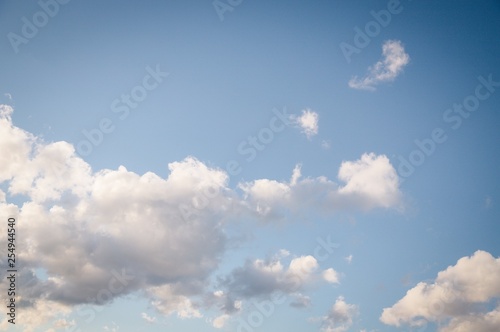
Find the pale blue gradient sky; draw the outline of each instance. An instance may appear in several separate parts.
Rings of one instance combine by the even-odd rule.
[[[288,181],[296,164],[301,164],[304,177],[324,176],[335,181],[341,161],[358,159],[363,153],[385,154],[395,168],[416,148],[413,140],[429,138],[435,128],[444,128],[448,138],[401,184],[406,206],[405,212],[386,210],[340,212],[325,216],[314,213],[291,216],[291,223],[272,225],[252,221],[227,227],[226,233],[248,236],[247,242],[225,252],[214,278],[243,265],[246,258],[267,258],[283,248],[296,255],[312,254],[318,237],[330,235],[341,247],[325,263],[344,275],[339,285],[319,287],[310,291],[314,306],[301,311],[282,304],[258,331],[319,331],[319,324],[307,321],[311,317],[324,316],[339,295],[359,307],[359,313],[349,331],[405,331],[379,322],[382,309],[393,305],[419,281],[434,279],[437,273],[481,248],[498,258],[500,223],[498,172],[500,132],[500,88],[454,131],[443,119],[444,111],[474,92],[480,75],[500,82],[500,4],[496,1],[401,1],[402,10],[348,64],[339,46],[343,42],[353,43],[354,29],[371,21],[370,10],[387,9],[387,1],[356,2],[332,1],[244,1],[220,20],[210,1],[70,1],[16,53],[7,38],[8,32],[21,33],[23,15],[29,18],[40,9],[38,3],[4,0],[0,2],[0,102],[14,106],[13,124],[48,141],[66,141],[76,145],[85,138],[81,131],[97,127],[102,118],[109,118],[116,127],[85,159],[95,171],[125,165],[128,170],[141,174],[150,171],[164,177],[168,176],[167,164],[192,155],[209,166],[225,169],[228,160],[238,160],[243,172],[230,177],[229,187],[235,188],[239,182],[263,178]],[[88,325],[75,311],[71,316],[86,331],[99,331],[115,322],[121,331],[217,331],[206,320],[217,315],[207,310],[203,318],[182,320],[173,315],[165,317],[155,311],[139,294],[114,301]],[[240,143],[269,125],[275,108],[296,115],[308,107],[319,114],[319,133],[309,140],[294,127],[286,127],[249,163],[236,149]],[[400,40],[411,61],[394,81],[378,85],[376,91],[352,90],[347,84],[352,77],[365,75],[369,66],[381,59],[382,45],[386,40]],[[110,109],[113,101],[142,82],[149,66],[170,73],[124,121]],[[157,318],[157,324],[149,324],[141,318],[142,311]],[[330,143],[328,150],[321,147],[323,140]],[[343,258],[353,254],[351,265]],[[46,332],[50,324],[35,330]],[[234,330],[234,321],[227,329]]]

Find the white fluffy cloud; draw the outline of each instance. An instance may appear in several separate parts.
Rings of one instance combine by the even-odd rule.
[[[169,164],[170,175],[165,179],[151,173],[140,175],[127,171],[125,167],[114,170],[102,170],[94,173],[88,164],[76,155],[72,146],[66,142],[45,143],[13,125],[10,117],[13,109],[2,105],[0,121],[0,178],[8,195],[0,204],[0,215],[17,215],[17,231],[24,236],[18,238],[18,246],[26,249],[19,252],[22,274],[26,275],[35,269],[43,269],[49,278],[41,281],[35,276],[30,298],[25,299],[21,313],[39,312],[63,312],[75,305],[87,303],[102,304],[122,295],[138,290],[146,290],[158,311],[167,314],[176,311],[180,317],[198,317],[199,313],[189,297],[204,292],[197,284],[204,282],[217,267],[221,256],[225,249],[226,238],[218,215],[222,206],[230,206],[233,198],[225,194],[227,174],[220,170],[210,168],[193,158]],[[184,219],[178,206],[191,203],[191,198],[204,191],[211,191],[211,199],[198,214],[188,220]],[[40,313],[32,313],[37,319],[20,321],[41,323],[56,317]],[[19,206],[8,202],[17,194],[25,195],[25,203]],[[0,229],[6,234],[6,225],[2,223]]]
[[[338,178],[345,183],[344,187],[323,177],[301,179],[300,167],[295,168],[290,182],[280,182],[273,180],[264,179],[241,183],[240,188],[244,193],[246,199],[245,203],[260,216],[266,218],[278,218],[284,215],[283,211],[299,209],[305,206],[312,207],[324,211],[335,211],[343,209],[358,209],[367,210],[375,208],[400,208],[402,196],[399,187],[399,178],[394,168],[387,157],[383,155],[378,156],[372,153],[362,155],[361,159],[353,162],[349,161],[343,162],[338,173]]]
[[[351,88],[368,90],[375,90],[375,86],[381,83],[393,81],[402,71],[405,66],[409,63],[410,59],[409,55],[405,51],[401,42],[396,40],[388,40],[382,45],[383,54],[383,58],[368,69],[368,74],[362,78],[354,77],[349,81],[349,85]]]
[[[203,220],[197,219],[187,222],[181,218],[178,206],[184,196],[194,195],[198,189],[208,185],[221,186],[216,180],[222,172],[210,169],[190,157],[182,162],[170,164],[171,174],[167,179],[163,179],[150,172],[140,176],[121,167],[117,170],[105,170],[92,175],[91,185],[86,192],[75,194],[64,192],[65,197],[55,204],[39,202],[35,199],[24,204],[19,212],[19,232],[25,234],[22,239],[29,245],[30,250],[22,253],[24,261],[33,266],[42,267],[52,276],[58,276],[58,282],[50,282],[51,298],[67,303],[85,303],[94,298],[91,302],[100,303],[99,290],[107,288],[114,271],[119,272],[126,268],[134,273],[130,282],[122,287],[121,293],[126,293],[151,284],[172,283],[181,278],[203,280],[218,264],[218,257],[224,251],[225,237],[218,222],[209,208],[205,209]],[[185,179],[187,174],[205,179],[193,185],[191,194],[185,189],[177,188],[179,179]],[[45,184],[33,195],[38,198],[46,191]],[[106,236],[102,236],[98,231],[102,225],[106,225]],[[61,251],[65,253],[65,260],[59,259]],[[41,179],[46,179],[42,173]]]
[[[352,325],[354,316],[358,314],[358,309],[356,305],[346,303],[344,297],[339,296],[334,303],[331,308],[327,315],[321,318],[322,328],[320,329],[324,332],[341,332],[348,331]]]
[[[414,288],[410,289],[404,297],[391,307],[384,309],[380,319],[385,324],[396,326],[407,324],[411,326],[420,326],[430,322],[450,322],[441,327],[440,332],[477,331],[500,331],[500,318],[498,308],[490,312],[484,312],[479,305],[487,303],[500,297],[500,258],[494,258],[490,253],[483,251],[477,251],[472,256],[459,259],[457,263],[438,273],[436,280],[431,284],[423,282],[418,283]]]
[[[332,268],[326,269],[328,270],[323,271],[322,275],[325,281],[332,283],[338,284],[339,282],[339,273]]]
[[[318,134],[318,125],[319,117],[318,113],[310,109],[306,109],[302,111],[302,116],[292,116],[292,121],[300,128],[302,133],[306,135],[308,139]]]
[[[347,184],[339,189],[339,194],[350,198],[357,203],[363,205],[367,208],[380,207],[387,208],[396,206],[401,199],[399,189],[399,180],[395,170],[386,156],[376,156],[374,153],[362,155],[361,159],[354,162],[348,161],[342,163],[338,173],[338,178]]]

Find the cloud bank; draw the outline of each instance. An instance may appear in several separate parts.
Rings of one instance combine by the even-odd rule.
[[[229,177],[225,170],[209,167],[192,156],[168,164],[169,174],[165,179],[152,172],[137,174],[121,166],[117,169],[94,170],[76,154],[73,146],[66,142],[47,142],[13,125],[11,117],[13,108],[0,104],[0,215],[17,217],[19,238],[19,274],[27,277],[20,300],[19,320],[27,331],[47,321],[62,321],[79,305],[98,305],[108,303],[121,296],[132,293],[147,297],[158,313],[186,318],[202,317],[204,308],[219,302],[208,299],[214,286],[211,276],[217,270],[228,247],[225,225],[243,215],[269,221],[283,218],[284,214],[319,208],[328,213],[348,209],[397,208],[400,203],[399,179],[387,156],[365,153],[359,160],[343,162],[337,174],[342,186],[325,177],[303,178],[299,166],[295,167],[290,181],[262,179],[241,183],[234,189],[228,187]],[[223,314],[238,310],[238,301],[280,290],[297,296],[304,306],[308,300],[295,294],[313,282],[339,283],[337,272],[331,268],[321,269],[314,257],[305,255],[293,258],[286,268],[278,261],[250,260],[221,279],[226,305]],[[209,196],[187,220],[179,207],[192,205],[192,200],[201,192],[210,192]],[[214,324],[221,326],[228,319],[222,315]],[[8,286],[3,271],[1,287]],[[6,223],[0,223],[0,231],[6,232]]]

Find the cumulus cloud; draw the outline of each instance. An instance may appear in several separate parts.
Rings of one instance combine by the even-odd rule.
[[[226,224],[242,215],[272,220],[273,215],[279,216],[280,208],[291,210],[320,208],[325,211],[354,208],[363,209],[396,207],[400,195],[396,173],[386,157],[366,153],[359,161],[342,163],[338,178],[347,184],[340,186],[324,177],[303,179],[300,168],[296,166],[289,183],[266,178],[239,184],[237,191],[228,187],[229,177],[225,171],[207,165],[193,157],[169,163],[166,178],[150,172],[141,175],[130,171],[123,166],[113,169],[94,170],[76,154],[73,146],[66,142],[47,142],[13,125],[11,117],[13,108],[0,104],[0,214],[17,216],[17,231],[24,235],[18,239],[19,259],[25,265],[19,266],[20,276],[28,277],[19,312],[21,322],[36,322],[41,325],[50,321],[65,320],[76,305],[109,303],[118,297],[138,291],[149,299],[154,309],[165,315],[175,314],[182,318],[200,318],[205,304],[220,303],[213,299],[207,302],[212,277],[227,249]],[[234,270],[222,296],[224,313],[238,311],[241,304],[234,295],[264,294],[270,290],[290,291],[318,280],[336,281],[334,273],[320,271],[316,260],[311,256],[296,257],[286,266],[281,263],[290,253],[282,250],[270,261],[250,261],[242,268]],[[0,273],[0,287],[6,287],[5,271]],[[0,232],[6,233],[6,223],[0,223]],[[43,271],[43,279],[35,271]],[[4,237],[0,245],[6,247]],[[25,323],[28,330],[31,323]],[[21,319],[22,314],[29,318]]]
[[[346,161],[342,163],[338,173],[338,178],[347,184],[339,189],[339,194],[350,198],[360,204],[365,205],[366,208],[381,207],[387,208],[397,205],[401,199],[399,189],[399,180],[395,170],[386,156],[376,156],[374,153],[362,155],[361,159],[356,161]]]
[[[339,296],[334,303],[331,308],[327,315],[320,319],[322,325],[321,330],[324,332],[343,332],[349,330],[353,323],[353,318],[357,315],[358,311],[358,307],[355,305],[346,303],[344,297]]]
[[[289,294],[299,291],[309,284],[322,279],[322,272],[318,272],[319,266],[318,261],[312,256],[309,255],[292,258],[288,266],[283,265],[282,260],[265,260],[259,259],[251,260],[247,260],[244,266],[234,269],[228,276],[223,279],[222,284],[233,297],[239,297],[246,298],[257,297],[262,295],[267,296],[274,292],[278,291]],[[328,269],[326,273],[330,275],[336,272],[332,269]]]
[[[339,277],[338,272],[333,269],[334,268],[330,268],[326,270],[322,272],[322,275],[323,279],[329,283],[333,283],[338,284],[339,282]]]
[[[312,300],[307,296],[300,293],[315,285],[326,282],[331,283],[338,283],[338,274],[332,267],[324,270],[320,269],[318,261],[312,256],[308,255],[292,258],[287,265],[284,261],[285,256],[277,254],[270,259],[265,260],[259,259],[249,260],[242,266],[234,269],[227,275],[219,278],[220,286],[226,291],[218,293],[219,301],[225,304],[220,307],[223,307],[226,313],[231,314],[238,312],[231,303],[235,302],[240,303],[254,299],[268,299],[279,294],[280,297],[284,295],[288,296],[290,300],[290,306],[297,308],[304,308],[310,306]]]
[[[349,86],[354,89],[375,90],[375,86],[381,83],[393,81],[403,70],[404,67],[409,63],[410,59],[409,55],[405,51],[401,42],[396,40],[387,40],[382,47],[382,51],[383,58],[368,69],[368,73],[364,78],[353,77],[349,82]]]
[[[225,194],[227,178],[226,172],[208,167],[191,156],[182,161],[169,164],[170,175],[164,179],[153,173],[141,175],[128,171],[124,168],[94,172],[88,164],[76,155],[72,145],[65,142],[46,143],[12,124],[11,119],[12,109],[7,106],[0,106],[0,182],[4,182],[4,198],[0,204],[0,214],[18,216],[18,232],[24,235],[18,239],[18,245],[26,249],[19,252],[20,261],[24,263],[27,273],[41,267],[49,277],[41,281],[33,274],[34,286],[20,314],[29,315],[31,311],[36,319],[20,319],[21,322],[43,322],[57,317],[40,313],[65,312],[75,305],[88,303],[104,304],[122,295],[138,290],[147,290],[157,311],[168,314],[176,310],[181,317],[199,317],[199,312],[187,297],[204,291],[196,284],[204,282],[217,266],[227,243],[219,216],[221,207],[232,205],[232,198]],[[211,192],[211,199],[204,209],[186,222],[178,207],[191,202],[192,197],[204,190]],[[19,206],[8,202],[16,195],[24,195],[26,201]],[[7,225],[2,224],[0,228],[5,234]],[[103,225],[106,229],[105,237],[101,231]]]
[[[300,179],[301,174],[299,165],[294,169],[290,182],[280,182],[275,180],[261,179],[248,182],[240,183],[240,189],[245,193],[245,204],[263,218],[274,219],[284,215],[284,210],[293,210],[308,206],[323,211],[333,211],[345,209],[354,209],[369,210],[375,208],[400,208],[402,203],[402,195],[399,189],[399,178],[394,168],[387,157],[383,155],[378,156],[370,152],[370,154],[363,154],[360,160],[343,162],[338,173],[338,178],[346,184],[342,186],[324,177]]]
[[[477,331],[495,331],[500,330],[499,307],[490,312],[485,312],[483,304],[487,304],[500,297],[500,258],[494,258],[490,253],[483,251],[477,251],[472,256],[459,259],[456,264],[438,273],[436,280],[432,283],[421,282],[407,292],[405,296],[390,308],[385,308],[380,318],[382,322],[389,325],[398,326],[405,324],[412,326],[419,326],[424,325],[428,322],[449,322],[440,327],[440,332]]]
[[[310,109],[302,110],[302,116],[291,116],[292,122],[296,124],[300,128],[302,133],[305,134],[308,139],[310,139],[314,136],[318,134],[318,125],[319,117],[318,113]]]
[[[62,199],[53,205],[38,200],[48,191],[52,192],[54,187],[46,189],[50,182],[41,181],[37,191],[27,192],[33,200],[24,204],[19,213],[19,219],[30,221],[36,219],[37,223],[19,223],[19,230],[25,234],[22,240],[28,242],[30,250],[22,254],[24,261],[35,266],[43,266],[49,275],[58,277],[49,283],[51,290],[51,298],[69,304],[87,303],[90,297],[95,304],[113,299],[99,295],[99,290],[109,288],[110,281],[126,267],[134,273],[127,284],[115,285],[114,289],[122,288],[120,292],[110,292],[114,295],[124,294],[142,287],[153,284],[171,283],[183,278],[204,279],[218,264],[218,255],[224,251],[225,237],[215,218],[211,217],[210,209],[205,209],[205,219],[185,222],[179,214],[177,201],[184,195],[190,194],[177,188],[179,179],[185,178],[187,173],[202,177],[206,182],[220,174],[218,170],[209,170],[198,161],[188,158],[182,162],[170,165],[171,175],[165,180],[150,172],[140,176],[121,167],[117,170],[105,170],[92,175],[91,185],[86,192],[65,192],[67,200]],[[106,225],[108,233],[104,238],[98,231],[101,225]],[[210,184],[197,182],[193,189]],[[58,259],[61,251],[65,253],[65,260]],[[209,183],[214,186],[221,185],[214,181]],[[43,172],[40,179],[47,178]],[[62,195],[62,190],[53,195]]]

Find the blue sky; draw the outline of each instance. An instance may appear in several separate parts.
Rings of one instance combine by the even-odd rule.
[[[27,2],[0,0],[0,218],[16,217],[18,270],[15,327],[3,316],[0,331],[328,331],[491,331],[500,329],[500,274],[498,161],[500,86],[500,4],[495,1],[369,1],[365,2],[327,1],[108,1],[46,0]],[[8,301],[6,277],[3,281],[1,297]],[[1,248],[7,248],[6,236],[0,238]]]

